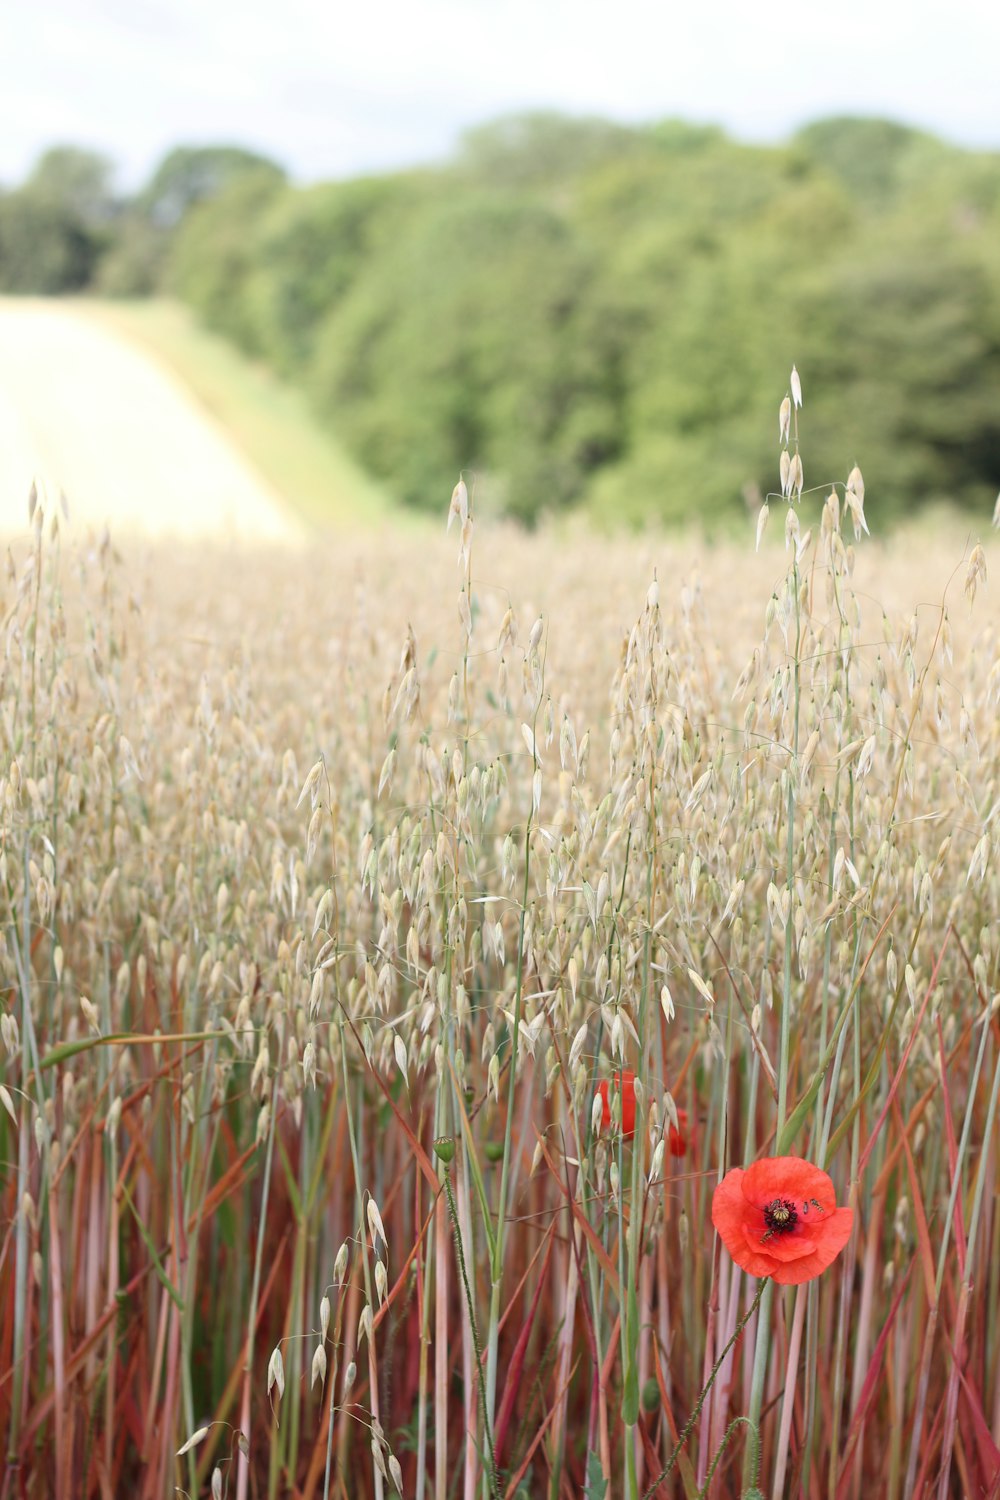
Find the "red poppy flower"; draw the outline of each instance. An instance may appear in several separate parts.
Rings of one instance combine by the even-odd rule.
[[[834,1190],[830,1177],[818,1167],[795,1155],[760,1160],[746,1170],[735,1168],[729,1171],[715,1190],[712,1207],[712,1220],[735,1263],[755,1277],[770,1277],[779,1284],[798,1284],[811,1280],[828,1268],[849,1240],[853,1223],[853,1209],[836,1206]]]
[[[615,1072],[610,1083],[606,1078],[599,1083],[597,1093],[602,1098],[602,1130],[607,1130],[612,1124],[610,1091],[612,1087],[616,1093],[621,1089],[621,1130],[625,1139],[633,1139],[635,1132],[635,1116],[636,1108],[634,1071],[626,1069],[623,1073]],[[669,1125],[668,1142],[671,1154],[677,1157],[683,1156],[687,1150],[687,1131],[688,1119],[686,1110],[678,1109],[678,1126]]]
[[[613,1075],[612,1081],[601,1079],[597,1091],[602,1100],[602,1130],[608,1130],[612,1123],[610,1091],[613,1086],[615,1093],[621,1092],[620,1127],[625,1139],[634,1138],[636,1105],[635,1094],[635,1075],[633,1070],[624,1070],[623,1074],[617,1071]]]
[[[688,1147],[688,1137],[687,1133],[688,1121],[687,1111],[679,1107],[677,1111],[678,1123],[676,1127],[671,1124],[668,1128],[668,1142],[670,1153],[675,1157],[682,1157],[686,1154]]]

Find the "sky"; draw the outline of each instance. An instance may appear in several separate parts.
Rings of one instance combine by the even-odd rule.
[[[928,128],[960,144],[1000,148],[1000,104],[995,65],[1000,52],[1000,5],[978,0],[688,0],[232,0],[5,0],[0,6],[0,184],[18,183],[44,148],[57,143],[97,148],[118,163],[121,189],[137,188],[172,145],[222,143],[242,144],[273,156],[304,182],[445,159],[465,129],[505,114],[534,109],[601,115],[630,124],[672,117],[721,125],[740,140],[777,142],[808,120],[836,113],[882,115]]]

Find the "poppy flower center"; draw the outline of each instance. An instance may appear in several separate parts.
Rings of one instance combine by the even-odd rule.
[[[777,1234],[783,1234],[792,1231],[798,1223],[800,1217],[792,1201],[786,1199],[776,1198],[766,1205],[763,1211],[767,1231],[763,1238],[768,1239]]]

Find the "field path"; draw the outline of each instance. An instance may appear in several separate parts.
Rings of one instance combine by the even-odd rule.
[[[293,515],[164,364],[108,326],[58,302],[32,299],[0,299],[0,533],[17,533],[27,528],[27,495],[34,478],[50,515],[58,507],[60,490],[65,492],[72,527],[109,525],[113,534],[229,537],[240,540],[293,541],[302,533]]]

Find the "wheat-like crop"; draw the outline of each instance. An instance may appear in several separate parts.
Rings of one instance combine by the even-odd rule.
[[[996,1494],[1000,1452],[1000,1300],[998,904],[1000,631],[987,601],[984,548],[926,532],[870,541],[862,475],[810,492],[799,453],[797,376],[779,419],[785,536],[746,545],[476,527],[474,483],[456,485],[447,533],[339,537],[327,550],[230,553],[59,539],[41,504],[9,555],[2,628],[0,1420],[7,1444],[3,1495],[511,1496],[745,1495],[799,1496]],[[724,1251],[712,1228],[712,1192],[726,1168],[791,1153],[826,1167],[855,1228],[831,1269],[803,1286],[756,1285]]]

